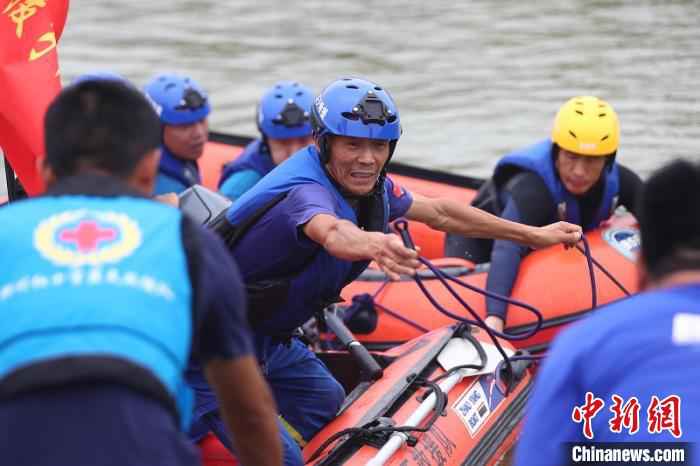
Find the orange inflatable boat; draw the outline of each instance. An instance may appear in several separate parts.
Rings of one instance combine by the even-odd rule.
[[[525,403],[531,387],[531,377],[526,364],[516,363],[506,384],[496,375],[503,372],[496,362],[501,360],[495,348],[484,331],[474,327],[451,326],[436,330],[378,355],[391,361],[382,378],[373,383],[360,383],[348,396],[346,409],[313,438],[303,451],[307,464],[330,465],[344,464],[349,465],[497,465],[514,445],[523,416]],[[437,382],[444,396],[435,397],[431,389],[420,381]],[[487,360],[485,370],[456,369],[465,366],[476,367]],[[510,356],[514,351],[506,342],[501,343]],[[481,361],[477,353],[483,353]],[[411,430],[414,426],[423,429]]]
[[[320,431],[303,449],[304,463],[318,465],[442,465],[471,465],[486,466],[499,464],[515,445],[532,381],[527,359],[523,362],[508,343],[499,341],[510,362],[508,370],[499,351],[484,331],[476,327],[453,325],[427,333],[404,344],[373,355],[384,367],[382,377],[374,381],[364,378],[346,352],[326,352],[319,355],[346,388],[349,394],[338,416]],[[236,464],[232,457],[226,458],[226,452],[215,437],[209,436],[200,444],[204,466],[224,466]]]

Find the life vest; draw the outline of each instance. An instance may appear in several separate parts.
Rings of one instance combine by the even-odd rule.
[[[56,382],[70,383],[75,377],[105,379],[134,386],[142,385],[126,367],[135,369],[142,378],[146,373],[167,399],[162,399],[167,407],[176,406],[183,429],[189,424],[193,398],[182,377],[189,358],[192,329],[192,291],[185,252],[182,243],[179,211],[151,201],[128,197],[104,198],[81,196],[60,196],[35,199],[0,208],[0,238],[4,268],[0,268],[0,309],[4,317],[0,331],[0,392],[13,389],[16,394]],[[88,358],[105,357],[104,367],[92,367],[93,374],[78,364],[67,370],[59,363],[66,358],[88,361]],[[39,365],[42,369],[20,383],[17,375]]]
[[[227,179],[236,172],[247,170],[254,171],[261,179],[276,167],[270,155],[266,145],[260,139],[256,139],[247,145],[241,155],[235,160],[230,162],[225,165],[218,185],[219,189]]]
[[[198,168],[195,162],[183,160],[177,157],[168,150],[165,145],[161,145],[161,155],[158,172],[158,178],[156,186],[155,194],[162,194],[168,192],[174,192],[178,193],[196,184],[201,184],[201,179]]]
[[[550,193],[557,208],[559,219],[581,225],[581,218],[579,204],[575,196],[567,191],[556,172],[552,157],[553,142],[547,139],[524,149],[514,152],[503,157],[496,166],[492,180],[496,191],[500,192],[516,172],[523,170],[534,172],[542,179]],[[611,216],[617,206],[619,195],[619,173],[617,164],[613,163],[612,170],[603,170],[604,182],[604,191],[600,205],[590,223],[582,226],[586,231],[592,229]]]
[[[367,260],[353,262],[336,258],[319,246],[317,250],[299,265],[282,267],[269,277],[246,283],[249,296],[249,308],[252,312],[251,321],[256,330],[265,334],[286,334],[305,322],[317,311],[337,300],[342,288],[356,278],[370,264]],[[224,225],[229,232],[222,232],[220,228],[214,227],[224,238],[236,257],[236,244],[245,235],[256,238],[256,222],[268,211],[284,199],[292,188],[305,184],[318,184],[330,193],[335,201],[335,216],[358,225],[358,219],[354,210],[338,189],[322,166],[319,153],[314,145],[301,150],[277,167],[236,201],[227,212]],[[366,198],[368,215],[363,227],[367,231],[387,231],[389,216],[389,205],[388,196],[383,184],[372,195]],[[260,237],[260,248],[272,238]],[[299,247],[299,254],[308,254],[308,250]]]

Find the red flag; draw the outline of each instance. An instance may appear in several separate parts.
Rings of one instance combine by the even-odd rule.
[[[43,119],[46,108],[61,88],[56,47],[66,21],[69,0],[0,0],[0,91],[0,147],[28,193],[32,195],[42,192],[43,184],[36,170],[36,160],[45,154],[43,139]]]

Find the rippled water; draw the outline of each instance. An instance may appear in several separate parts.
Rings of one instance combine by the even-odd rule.
[[[356,0],[352,2],[309,0],[302,2],[270,0],[244,1],[123,0],[116,2],[72,0],[69,18],[59,51],[64,82],[89,69],[112,69],[142,84],[155,72],[174,71],[190,74],[208,89],[215,109],[210,119],[212,130],[255,135],[254,106],[264,89],[278,79],[297,79],[318,90],[334,78],[347,74],[369,77],[389,89],[399,105],[404,131],[396,157],[403,162],[481,176],[488,175],[499,155],[547,136],[557,108],[572,95],[593,94],[608,100],[620,114],[622,133],[620,161],[644,174],[677,155],[700,160],[700,3],[694,1],[488,1]]]

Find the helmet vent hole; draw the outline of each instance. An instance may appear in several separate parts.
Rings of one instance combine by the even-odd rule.
[[[303,92],[301,91],[297,91],[296,94],[296,96],[300,97],[303,96]]]
[[[384,89],[380,88],[382,87],[376,86],[375,85],[374,90],[378,91],[382,91]]]
[[[580,110],[575,110],[576,113],[582,116],[583,116],[583,112]]]
[[[605,136],[601,138],[601,141],[606,141],[604,140],[608,139],[609,135],[605,135]]]
[[[353,79],[351,78],[342,78],[343,81],[350,81]]]
[[[345,118],[355,121],[359,119],[359,116],[353,113],[349,112],[342,112],[341,115]]]
[[[353,89],[359,89],[358,85],[350,84],[346,86],[346,88]]]
[[[282,97],[283,99],[283,95],[278,93],[279,94],[275,94],[275,98],[281,99]]]
[[[604,113],[601,113],[597,116],[602,117],[604,117],[608,114]]]
[[[569,130],[569,134],[574,138],[577,139],[577,137],[575,133],[573,131]]]
[[[168,83],[165,87],[165,89],[166,91],[171,89],[177,85],[174,83]]]

